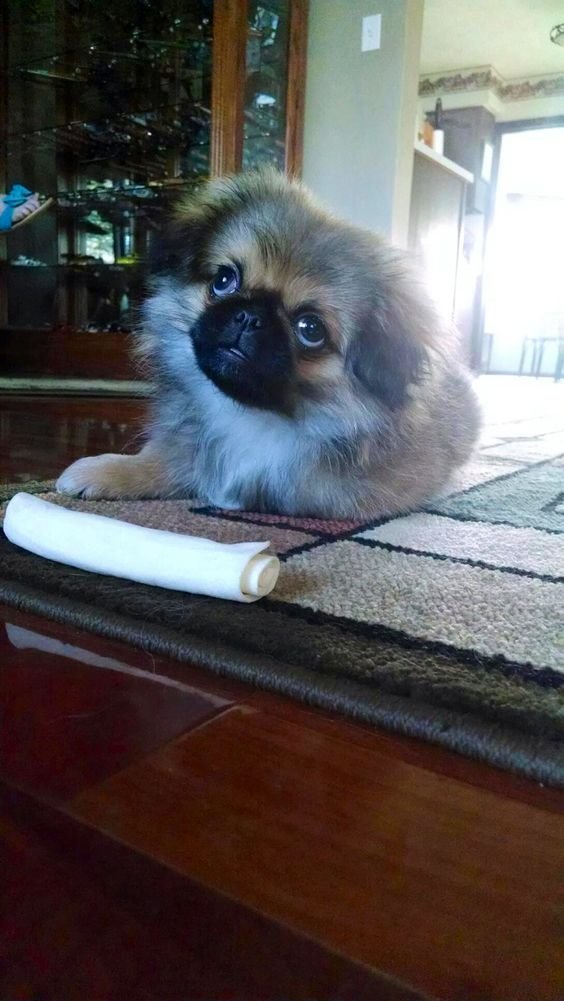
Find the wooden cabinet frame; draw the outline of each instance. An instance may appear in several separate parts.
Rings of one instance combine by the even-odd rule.
[[[211,174],[215,176],[240,170],[242,162],[243,138],[243,105],[244,99],[248,2],[244,0],[214,0],[212,103]],[[290,0],[290,15],[288,49],[288,80],[286,97],[285,172],[293,176],[300,176],[302,162],[307,40],[308,0]]]
[[[210,174],[215,176],[240,170],[242,164],[248,6],[247,0],[215,0],[213,22],[211,135]],[[66,331],[63,345],[58,333],[34,330],[1,330],[7,323],[5,284],[0,273],[0,369],[3,376],[38,377],[42,375],[65,377],[87,377],[94,341],[103,341],[102,361],[107,358],[107,378],[123,378],[128,372],[125,346],[129,338],[122,333],[94,333],[70,330]],[[288,29],[288,66],[286,96],[285,169],[289,175],[300,176],[302,162],[308,5],[308,0],[289,0],[290,14]],[[6,181],[5,136],[7,122],[6,89],[1,83],[1,76],[7,67],[7,33],[2,29],[0,36],[0,189],[5,191]],[[9,255],[9,236],[0,239],[0,261]],[[7,16],[5,7],[0,16],[0,27],[5,28]],[[103,373],[98,365],[91,377],[100,378]]]

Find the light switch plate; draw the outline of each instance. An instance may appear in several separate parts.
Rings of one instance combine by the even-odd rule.
[[[362,18],[362,27],[361,50],[363,52],[375,50],[379,49],[381,45],[381,32],[382,14],[369,15]]]

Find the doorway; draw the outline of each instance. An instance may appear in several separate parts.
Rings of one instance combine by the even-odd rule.
[[[482,370],[502,374],[564,377],[564,299],[562,292],[564,251],[564,121],[550,127],[513,126],[501,133],[496,187],[492,218],[487,244],[484,287],[484,333],[482,349]]]

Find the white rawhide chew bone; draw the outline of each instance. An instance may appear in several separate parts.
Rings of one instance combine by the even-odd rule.
[[[277,582],[280,566],[278,558],[264,552],[269,542],[246,542],[230,544],[143,527],[99,515],[72,511],[24,493],[17,493],[6,508],[3,530],[11,542],[40,556],[86,570],[157,586],[243,602],[252,602],[271,592]]]

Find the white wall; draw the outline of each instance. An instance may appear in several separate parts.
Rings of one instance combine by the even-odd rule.
[[[423,11],[423,0],[310,0],[303,176],[305,181],[332,210],[355,223],[385,233],[398,243],[406,244],[410,201]],[[361,53],[361,23],[364,15],[382,14],[381,48],[376,51]]]
[[[554,96],[515,101],[501,102],[501,107],[499,113],[496,117],[499,122],[506,122],[533,119],[540,119],[548,117],[564,115],[564,94],[559,94]]]

